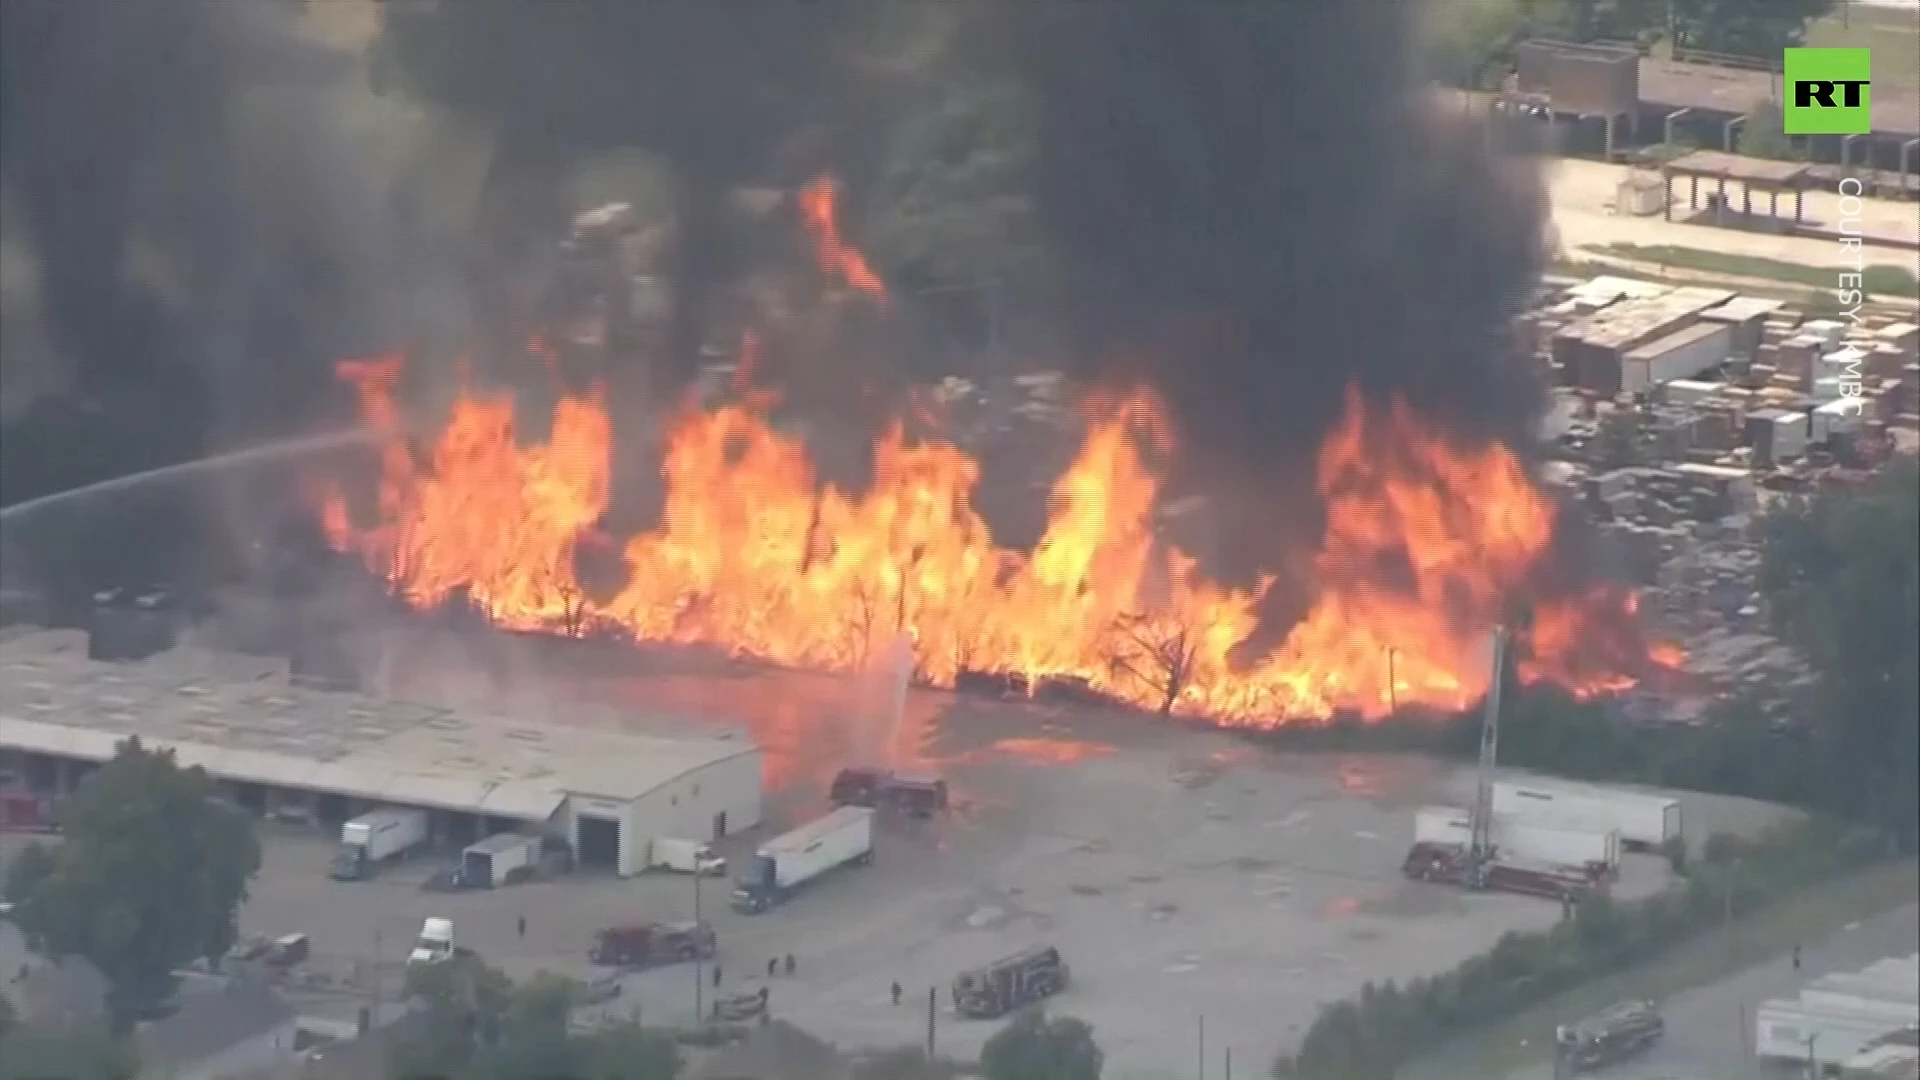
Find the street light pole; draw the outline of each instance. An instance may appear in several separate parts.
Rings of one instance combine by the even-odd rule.
[[[693,949],[693,1022],[700,1025],[707,1020],[707,956],[698,949]],[[701,924],[701,876],[705,876],[696,866],[693,870],[693,926],[698,937]]]

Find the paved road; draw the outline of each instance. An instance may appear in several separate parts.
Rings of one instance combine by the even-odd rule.
[[[1789,952],[1714,984],[1678,995],[1663,1003],[1668,1035],[1651,1053],[1596,1075],[1607,1080],[1751,1080],[1761,1072],[1752,1057],[1752,1016],[1758,1004],[1770,998],[1794,996],[1801,984],[1831,972],[1856,970],[1886,956],[1920,952],[1920,908],[1909,906],[1846,926],[1827,938],[1802,946],[1802,971],[1793,971]],[[1551,1080],[1551,1063],[1543,1062],[1509,1073],[1505,1080]]]

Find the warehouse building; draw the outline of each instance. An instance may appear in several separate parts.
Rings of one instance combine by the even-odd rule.
[[[333,825],[380,804],[431,810],[436,842],[456,847],[507,829],[537,832],[570,845],[580,863],[630,875],[646,868],[654,839],[714,839],[758,825],[762,817],[761,753],[743,733],[685,737],[550,724],[535,728],[504,718],[456,714],[446,709],[295,685],[284,661],[182,648],[126,664],[90,659],[84,632],[38,631],[0,639],[0,788],[58,796],[113,753],[117,743],[133,735],[149,746],[172,749],[183,764],[200,766],[223,784],[235,802],[263,814]]]

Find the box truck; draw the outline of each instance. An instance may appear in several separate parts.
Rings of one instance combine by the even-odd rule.
[[[711,876],[725,876],[727,869],[726,858],[715,855],[708,843],[687,839],[661,838],[652,841],[649,862],[649,868]]]
[[[427,811],[401,808],[381,808],[343,823],[340,844],[331,867],[331,876],[337,880],[362,880],[372,875],[380,864],[398,857],[426,841],[430,831]]]
[[[460,874],[463,885],[470,888],[493,888],[515,883],[531,875],[540,859],[541,839],[537,836],[509,832],[495,835],[463,849]]]
[[[874,809],[862,807],[842,807],[770,841],[760,847],[735,884],[731,900],[733,909],[744,914],[758,914],[780,903],[809,882],[838,867],[872,861]]]
[[[1661,795],[1576,785],[1559,781],[1497,781],[1492,792],[1494,814],[1539,824],[1585,831],[1617,831],[1622,844],[1630,849],[1653,850],[1682,835],[1681,807],[1677,800]]]

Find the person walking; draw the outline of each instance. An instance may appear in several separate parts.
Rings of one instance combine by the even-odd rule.
[[[903,989],[897,980],[892,982],[890,989],[891,993],[892,1005],[897,1006],[900,1004],[903,993]]]
[[[767,965],[767,975],[770,979],[778,974],[779,966],[779,958],[770,958]]]
[[[1797,943],[1792,947],[1791,956],[1792,968],[1796,971],[1800,970],[1802,965],[1801,948]]]
[[[527,921],[523,914],[517,920],[517,931],[519,939],[525,939],[527,931]]]
[[[796,964],[795,957],[791,954],[787,954],[784,959],[784,968],[785,974],[789,977],[795,976],[796,971]]]
[[[716,963],[713,969],[712,980],[712,984],[716,989],[720,987],[722,979],[722,969],[720,965]]]

